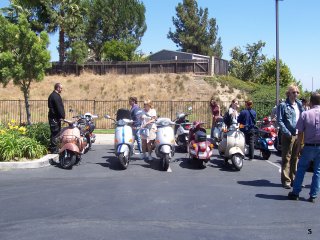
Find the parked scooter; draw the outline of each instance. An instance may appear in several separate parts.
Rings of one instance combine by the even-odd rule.
[[[189,135],[189,139],[188,150],[190,159],[191,159],[196,162],[196,163],[199,167],[200,168],[205,168],[207,163],[210,159],[213,154],[214,144],[213,145],[213,140],[209,138],[207,138],[206,131],[202,126],[205,123],[196,121],[192,123],[194,124],[190,130]]]
[[[87,144],[85,148],[84,153],[86,153],[91,149],[92,145],[92,143],[94,143],[96,139],[96,135],[93,132],[95,128],[94,118],[95,119],[99,118],[98,117],[98,115],[95,115],[88,112],[83,115],[81,115],[81,117],[78,121],[78,122],[80,126],[81,134],[86,137],[87,143]]]
[[[256,129],[255,144],[255,148],[260,150],[263,159],[268,160],[271,154],[271,153],[275,148],[276,143],[278,134],[278,131],[274,124],[274,121],[271,120],[271,117],[266,117],[260,122],[259,121],[256,123],[260,123],[260,124],[259,129]]]
[[[79,163],[81,159],[81,155],[84,153],[84,149],[87,143],[86,142],[86,138],[85,138],[80,134],[80,130],[77,125],[77,120],[72,121],[68,120],[62,120],[66,123],[68,123],[68,126],[62,129],[58,138],[59,140],[59,163],[62,168],[67,169],[72,169],[72,168],[75,164]]]
[[[224,118],[220,117],[218,118],[217,118],[214,128],[213,133],[213,137],[214,143],[217,147],[219,145],[222,139],[222,134],[223,136],[224,129],[226,129],[226,127],[223,121],[223,119]]]
[[[105,115],[105,119],[110,119],[114,121],[116,126],[115,133],[114,147],[115,153],[121,165],[122,169],[127,169],[129,165],[130,159],[133,154],[134,140],[134,138],[131,125],[133,122],[131,119],[130,111],[126,109],[119,109],[116,114],[116,119],[111,118],[109,115]]]
[[[180,148],[183,152],[187,152],[188,146],[188,142],[189,132],[192,126],[192,125],[187,118],[188,114],[189,116],[192,109],[192,107],[189,107],[188,109],[189,113],[184,112],[180,113],[177,113],[177,118],[173,121],[175,122],[174,133],[175,137],[175,141],[179,149]]]
[[[231,125],[227,131],[223,134],[223,136],[222,140],[218,146],[219,154],[224,157],[224,158],[227,163],[229,159],[231,159],[233,166],[239,171],[243,167],[243,163],[245,155],[245,137],[243,132],[239,130],[239,126],[238,124],[236,125]]]
[[[155,145],[155,152],[157,157],[160,158],[161,162],[161,168],[163,171],[167,171],[169,167],[170,159],[174,156],[175,150],[174,143],[175,145],[174,135],[174,131],[172,127],[176,123],[172,122],[169,118],[158,118],[156,121],[157,130],[156,134]]]
[[[260,150],[262,157],[264,160],[268,160],[271,154],[271,151],[275,149],[274,146],[274,142],[272,138],[271,132],[261,129],[255,128],[255,138],[254,145],[255,149],[256,149]]]

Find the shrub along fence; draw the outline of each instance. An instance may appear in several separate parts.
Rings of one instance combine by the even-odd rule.
[[[101,129],[110,129],[114,127],[113,122],[109,120],[104,119],[103,115],[108,114],[111,116],[115,116],[116,111],[120,108],[124,108],[129,109],[129,105],[127,100],[115,101],[78,100],[65,100],[64,104],[66,112],[66,118],[71,119],[74,115],[88,112],[99,115],[99,117],[96,121],[96,128]],[[173,120],[176,118],[176,114],[179,112],[187,111],[188,107],[192,106],[192,113],[189,117],[190,122],[191,121],[197,120],[206,122],[206,127],[210,129],[211,123],[211,112],[208,101],[154,101],[154,106],[157,111],[158,116],[163,117],[167,117]],[[24,100],[0,100],[0,119],[1,123],[5,123],[11,121],[12,119],[21,124],[26,123],[26,114]],[[30,100],[31,119],[33,123],[44,122],[48,121],[47,117],[48,113],[47,100]],[[263,102],[254,102],[254,108],[257,112],[258,119],[261,119],[266,116],[270,115],[271,111],[274,106],[273,102]],[[220,102],[221,110],[222,116],[231,102]],[[242,108],[244,107],[244,102],[239,101]],[[143,106],[143,102],[139,102],[139,106]],[[75,110],[71,113],[68,109],[72,109]]]

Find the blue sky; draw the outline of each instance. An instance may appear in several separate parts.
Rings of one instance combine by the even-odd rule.
[[[302,82],[304,89],[312,90],[312,78],[313,80],[313,90],[320,89],[320,32],[319,28],[320,22],[320,0],[284,0],[279,2],[279,51],[280,57],[290,69],[294,77]],[[275,0],[198,0],[198,6],[209,10],[209,17],[216,18],[219,29],[218,36],[222,38],[223,54],[223,58],[229,60],[230,58],[230,50],[238,45],[244,50],[245,45],[255,43],[261,40],[267,43],[262,52],[269,58],[275,57],[276,53],[276,32],[275,9]],[[170,27],[174,30],[172,23],[172,17],[176,15],[175,7],[183,0],[140,0],[146,5],[146,16],[147,30],[138,49],[145,53],[156,52],[162,49],[177,50],[177,48],[173,42],[166,37]],[[49,49],[51,52],[51,59],[54,61],[58,59],[58,54],[56,48],[58,41],[57,34],[50,36],[51,42]],[[7,6],[9,1],[7,0],[0,0],[0,7]]]

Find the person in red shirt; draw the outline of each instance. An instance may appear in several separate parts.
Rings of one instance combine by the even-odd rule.
[[[212,114],[212,124],[210,137],[213,138],[213,133],[216,122],[219,117],[221,117],[220,111],[220,107],[217,102],[214,98],[211,98],[210,103],[210,107]]]

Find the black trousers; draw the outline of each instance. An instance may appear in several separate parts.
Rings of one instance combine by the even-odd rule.
[[[249,148],[249,159],[253,159],[254,157],[254,147],[255,135],[254,131],[251,130],[251,131],[244,132],[245,137],[245,141]]]
[[[58,150],[57,142],[57,138],[61,130],[61,121],[57,119],[49,118],[49,122],[51,134],[50,137],[50,145],[49,150],[52,152],[57,152]]]

